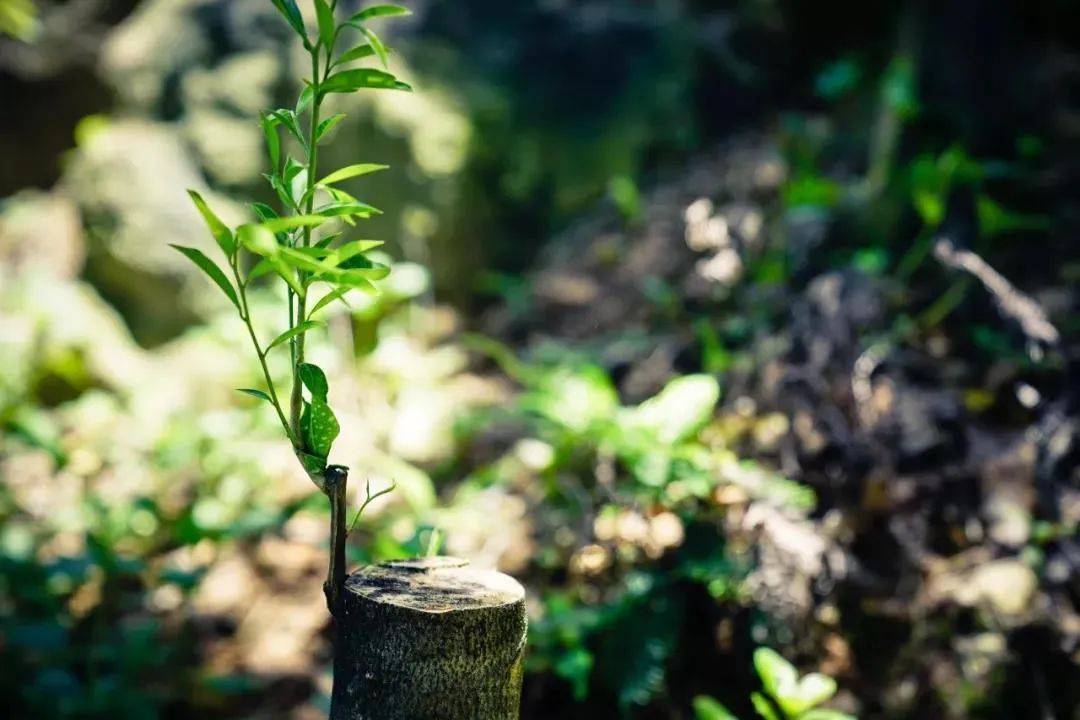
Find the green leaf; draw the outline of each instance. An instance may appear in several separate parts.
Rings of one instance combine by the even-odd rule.
[[[273,232],[262,224],[249,224],[241,225],[237,230],[237,238],[242,246],[252,253],[266,257],[270,257],[276,255],[280,248]]]
[[[226,225],[216,216],[203,199],[196,191],[188,189],[188,193],[204,220],[215,240],[226,256],[231,258],[235,252],[236,246],[232,233]]]
[[[267,114],[262,114],[260,118],[260,123],[265,137],[268,153],[270,157],[272,169],[276,172],[280,164],[280,138],[277,132],[275,119]]]
[[[364,218],[382,214],[382,211],[372,206],[358,202],[335,202],[320,207],[315,210],[317,214],[329,217],[344,216],[356,216]]]
[[[304,40],[305,46],[309,43],[304,26],[302,15],[294,0],[272,0],[274,5],[284,17],[289,24],[300,37]]]
[[[810,673],[800,679],[795,687],[782,696],[776,698],[784,712],[791,716],[798,716],[810,709],[828,700],[834,696],[837,690],[837,683],[832,677],[819,673]]]
[[[279,254],[268,258],[274,270],[292,289],[301,298],[306,297],[306,287],[299,281],[293,268],[283,261]]]
[[[175,245],[170,245],[187,257],[207,275],[225,294],[237,309],[240,310],[240,304],[236,293],[233,287],[222,270],[202,252],[194,248]]]
[[[693,706],[697,720],[739,720],[730,711],[719,702],[711,697],[703,696],[698,696],[693,701]]]
[[[406,16],[412,14],[410,10],[404,7],[388,4],[369,7],[355,14],[347,21],[349,24],[362,23],[368,20],[380,17],[399,16]]]
[[[250,283],[256,279],[272,272],[274,272],[274,266],[269,258],[263,258],[249,271],[245,280],[245,285],[250,285]]]
[[[240,388],[238,391],[262,400],[272,403],[272,398],[266,393],[260,390],[247,388]]]
[[[309,391],[313,397],[320,397],[325,398],[328,393],[328,382],[324,372],[316,365],[309,363],[301,363],[298,367],[298,372],[300,379],[303,384]]]
[[[366,26],[362,26],[361,30],[368,39],[371,46],[374,51],[378,56],[380,61],[384,68],[388,67],[388,55],[387,48],[375,32]]]
[[[332,290],[322,297],[308,313],[308,317],[312,317],[321,310],[337,300],[341,299],[351,289],[348,287],[339,287]]]
[[[602,368],[592,365],[578,368],[562,367],[552,368],[539,377],[522,401],[525,409],[571,433],[582,435],[608,422],[619,406],[617,392],[607,373]]]
[[[829,709],[813,709],[799,716],[799,720],[857,720],[855,717],[841,712]]]
[[[354,164],[338,170],[326,176],[317,183],[320,185],[330,185],[348,179],[388,169],[388,165],[365,163],[367,164]]]
[[[350,93],[363,88],[402,90],[411,92],[412,88],[408,84],[398,81],[396,77],[389,73],[371,68],[361,68],[342,71],[331,76],[318,87],[321,93]]]
[[[312,476],[321,476],[325,471],[327,463],[325,458],[321,458],[301,451],[297,451],[297,456],[305,470]]]
[[[341,237],[342,233],[337,231],[336,233],[332,233],[326,236],[313,245],[313,248],[320,249],[328,249],[331,243]]]
[[[344,114],[336,114],[320,122],[316,130],[315,141],[318,142],[347,116]]]
[[[279,109],[272,111],[271,115],[293,135],[302,145],[306,147],[306,140],[300,127],[296,111],[288,109]]]
[[[306,166],[289,157],[286,161],[282,174],[281,181],[290,200],[285,204],[297,207],[302,204],[301,199],[307,188],[307,175]]]
[[[329,218],[318,215],[296,215],[276,218],[260,223],[262,227],[275,234],[303,227],[316,227],[326,222]]]
[[[293,338],[317,328],[326,325],[322,322],[310,321],[305,321],[281,334],[268,345],[265,352],[267,352],[271,349],[288,341]]]
[[[367,58],[376,54],[375,49],[368,43],[363,45],[359,45],[342,54],[335,63],[335,65],[341,65]]]
[[[264,174],[264,176],[274,190],[278,197],[284,207],[294,207],[294,202],[285,187],[280,177],[276,173],[272,174]]]
[[[651,438],[665,445],[672,445],[690,437],[710,419],[720,394],[719,384],[715,378],[708,375],[699,374],[680,377],[668,383],[660,393],[637,406],[623,411],[619,418],[620,429],[636,434],[645,433]]]
[[[337,270],[335,266],[319,259],[310,252],[311,248],[294,248],[282,247],[280,250],[280,256],[281,260],[291,266],[310,273],[333,272]]]
[[[296,114],[299,115],[306,111],[310,106],[314,99],[314,88],[309,84],[304,88],[299,97],[295,109]]]
[[[333,12],[325,0],[314,0],[314,1],[321,44],[329,50],[334,43],[336,27]]]
[[[315,455],[324,458],[328,456],[333,443],[340,431],[340,425],[324,397],[314,397],[307,409],[308,418],[306,443],[309,450]]]
[[[350,289],[356,289],[372,295],[378,295],[378,288],[373,285],[372,280],[382,279],[379,277],[370,277],[351,271],[347,273],[342,273],[336,276],[325,278],[328,281],[332,282]]]
[[[770,648],[762,647],[756,649],[753,655],[753,663],[765,690],[771,696],[779,700],[789,693],[797,686],[798,676],[796,668],[778,653]]]
[[[365,240],[355,240],[340,246],[333,251],[333,262],[339,267],[351,268],[346,263],[360,255],[383,245],[383,241]],[[356,267],[374,267],[377,265],[365,258],[361,258],[367,263]]]
[[[278,213],[270,206],[264,203],[255,202],[250,204],[252,209],[261,221],[265,222],[279,217]]]
[[[594,665],[594,657],[588,650],[580,646],[575,646],[559,654],[555,660],[552,668],[556,675],[568,681],[572,687],[575,700],[581,702],[587,698],[589,681]]]
[[[289,188],[290,196],[293,200],[293,204],[297,207],[301,206],[306,200],[308,177],[308,170],[304,168],[293,177]]]
[[[766,720],[782,720],[776,711],[765,696],[757,692],[751,693],[751,701],[755,709],[760,716]]]

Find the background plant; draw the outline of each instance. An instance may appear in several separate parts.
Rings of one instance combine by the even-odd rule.
[[[389,241],[365,257],[394,268],[373,297],[358,290],[318,311],[303,354],[323,370],[340,432],[327,461],[400,490],[370,504],[347,549],[352,564],[425,553],[438,526],[447,552],[502,567],[529,586],[532,630],[524,718],[694,717],[693,698],[714,697],[740,718],[755,717],[753,650],[765,644],[845,687],[836,705],[862,717],[974,719],[1072,717],[1079,701],[1075,676],[1075,462],[1059,454],[1076,414],[1063,400],[1063,354],[1052,348],[1039,359],[968,273],[943,269],[931,251],[940,234],[978,255],[1044,308],[1066,346],[1077,343],[1074,102],[1067,87],[1079,48],[1075,2],[900,4],[555,2],[463,0],[412,4],[413,16],[374,30],[398,48],[393,73],[423,83],[424,93],[330,94],[321,114],[347,113],[319,148],[320,175],[360,160],[392,168],[336,186],[387,212],[363,220],[363,237]],[[310,52],[272,3],[225,0],[36,0],[40,31],[33,43],[0,36],[0,93],[11,107],[0,125],[0,385],[0,692],[18,718],[325,717],[330,631],[318,577],[325,569],[328,503],[298,464],[273,405],[230,388],[270,389],[233,305],[166,242],[200,249],[231,274],[182,192],[193,186],[231,229],[250,220],[235,198],[259,200],[286,214],[269,183],[259,109],[293,109]],[[639,408],[682,388],[721,387],[718,402],[672,418],[687,431],[673,442],[640,422]],[[246,288],[253,328],[264,345],[286,329],[287,284],[271,270]],[[288,421],[294,366],[284,342],[265,357]],[[460,328],[495,336],[524,370],[465,351]],[[308,162],[294,135],[279,124],[281,155]],[[318,32],[314,4],[300,3],[310,39]],[[362,10],[363,0],[338,0],[338,20]],[[243,249],[243,274],[262,261]]]
[[[825,674],[811,673],[800,677],[796,668],[774,650],[762,647],[754,651],[753,664],[762,684],[763,692],[753,692],[751,699],[758,715],[766,720],[856,720],[851,716],[838,711],[816,707],[832,698],[837,690],[836,682]],[[737,720],[735,715],[713,698],[703,696],[695,699],[694,708],[698,720]]]

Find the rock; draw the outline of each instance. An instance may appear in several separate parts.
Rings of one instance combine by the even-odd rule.
[[[167,81],[188,68],[206,60],[211,54],[212,44],[197,20],[193,11],[212,4],[206,0],[151,0],[139,5],[135,12],[112,32],[102,48],[101,73],[115,89],[125,104],[145,111],[156,109],[163,100]]]
[[[76,204],[63,194],[25,191],[3,202],[0,214],[0,263],[18,275],[29,272],[42,273],[65,279],[72,279],[81,272],[85,258],[85,248],[81,220]]]
[[[183,103],[186,108],[217,109],[245,119],[258,132],[257,125],[251,122],[253,116],[270,107],[273,100],[274,85],[278,82],[281,71],[281,62],[272,51],[261,50],[237,54],[227,58],[212,68],[194,68],[184,75],[181,82]]]
[[[251,183],[269,166],[263,155],[263,137],[256,123],[249,118],[240,117],[210,109],[196,108],[190,110],[184,121],[185,134],[197,151],[202,164],[213,179],[223,185],[239,185]]]
[[[1033,570],[1021,561],[1012,559],[1001,559],[982,564],[974,569],[963,583],[956,589],[955,596],[959,603],[970,606],[986,606],[1002,616],[1018,616],[1028,610],[1038,588],[1038,580]]]
[[[248,184],[257,181],[267,162],[264,156],[262,131],[252,119],[261,111],[273,105],[273,91],[281,72],[281,63],[270,51],[255,51],[228,58],[212,69],[198,68],[183,76],[182,95],[186,112],[182,124],[186,135],[198,151],[201,162],[211,177],[221,184],[230,185]]]
[[[136,120],[119,120],[94,131],[77,150],[62,184],[65,192],[77,203],[89,231],[90,258],[86,275],[109,296],[123,299],[118,305],[137,337],[147,343],[157,343],[179,332],[199,313],[222,308],[228,301],[194,265],[168,245],[173,244],[194,247],[217,259],[221,255],[186,193],[187,188],[199,190],[226,224],[236,225],[249,217],[237,204],[207,191],[201,174],[174,128],[166,124]]]

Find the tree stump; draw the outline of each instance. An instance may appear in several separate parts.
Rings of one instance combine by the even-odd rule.
[[[522,585],[504,574],[470,568],[467,561],[454,558],[437,557],[392,562],[366,568],[348,577],[335,618],[337,636],[331,720],[518,720],[527,619]]]

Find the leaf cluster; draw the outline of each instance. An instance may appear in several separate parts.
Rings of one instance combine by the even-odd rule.
[[[754,666],[762,685],[762,691],[752,693],[751,701],[757,714],[765,720],[856,720],[851,716],[835,710],[817,707],[833,697],[838,689],[835,679],[821,673],[811,673],[800,677],[796,668],[778,653],[770,648],[763,647],[756,650],[753,657]],[[698,720],[739,720],[736,716],[714,698],[703,696],[694,699],[694,709]]]
[[[410,14],[407,9],[394,5],[374,5],[338,21],[336,0],[313,0],[317,27],[310,31],[295,0],[271,0],[310,55],[312,71],[293,107],[268,110],[259,116],[271,170],[264,176],[278,200],[278,208],[255,202],[250,207],[255,219],[233,228],[225,224],[198,192],[188,191],[225,261],[221,265],[196,248],[175,246],[219,288],[243,320],[262,368],[267,388],[240,390],[272,405],[303,466],[319,485],[334,441],[341,429],[328,401],[328,384],[322,369],[304,361],[305,335],[323,325],[317,314],[331,304],[343,300],[350,291],[377,293],[374,283],[388,276],[390,269],[367,255],[383,243],[364,238],[350,239],[336,225],[352,226],[381,212],[341,187],[346,182],[387,168],[382,164],[356,163],[319,176],[319,149],[345,115],[321,116],[322,102],[330,94],[348,94],[367,89],[412,90],[387,70],[390,49],[370,26],[372,20]],[[287,324],[277,336],[264,344],[255,332],[247,296],[251,284],[263,277],[275,278],[287,287]],[[266,366],[267,355],[274,349],[288,346],[291,352],[291,402],[284,403]],[[339,52],[344,39],[358,34],[357,44]],[[384,69],[355,65],[373,57]],[[316,287],[324,291],[314,303],[308,303]]]

